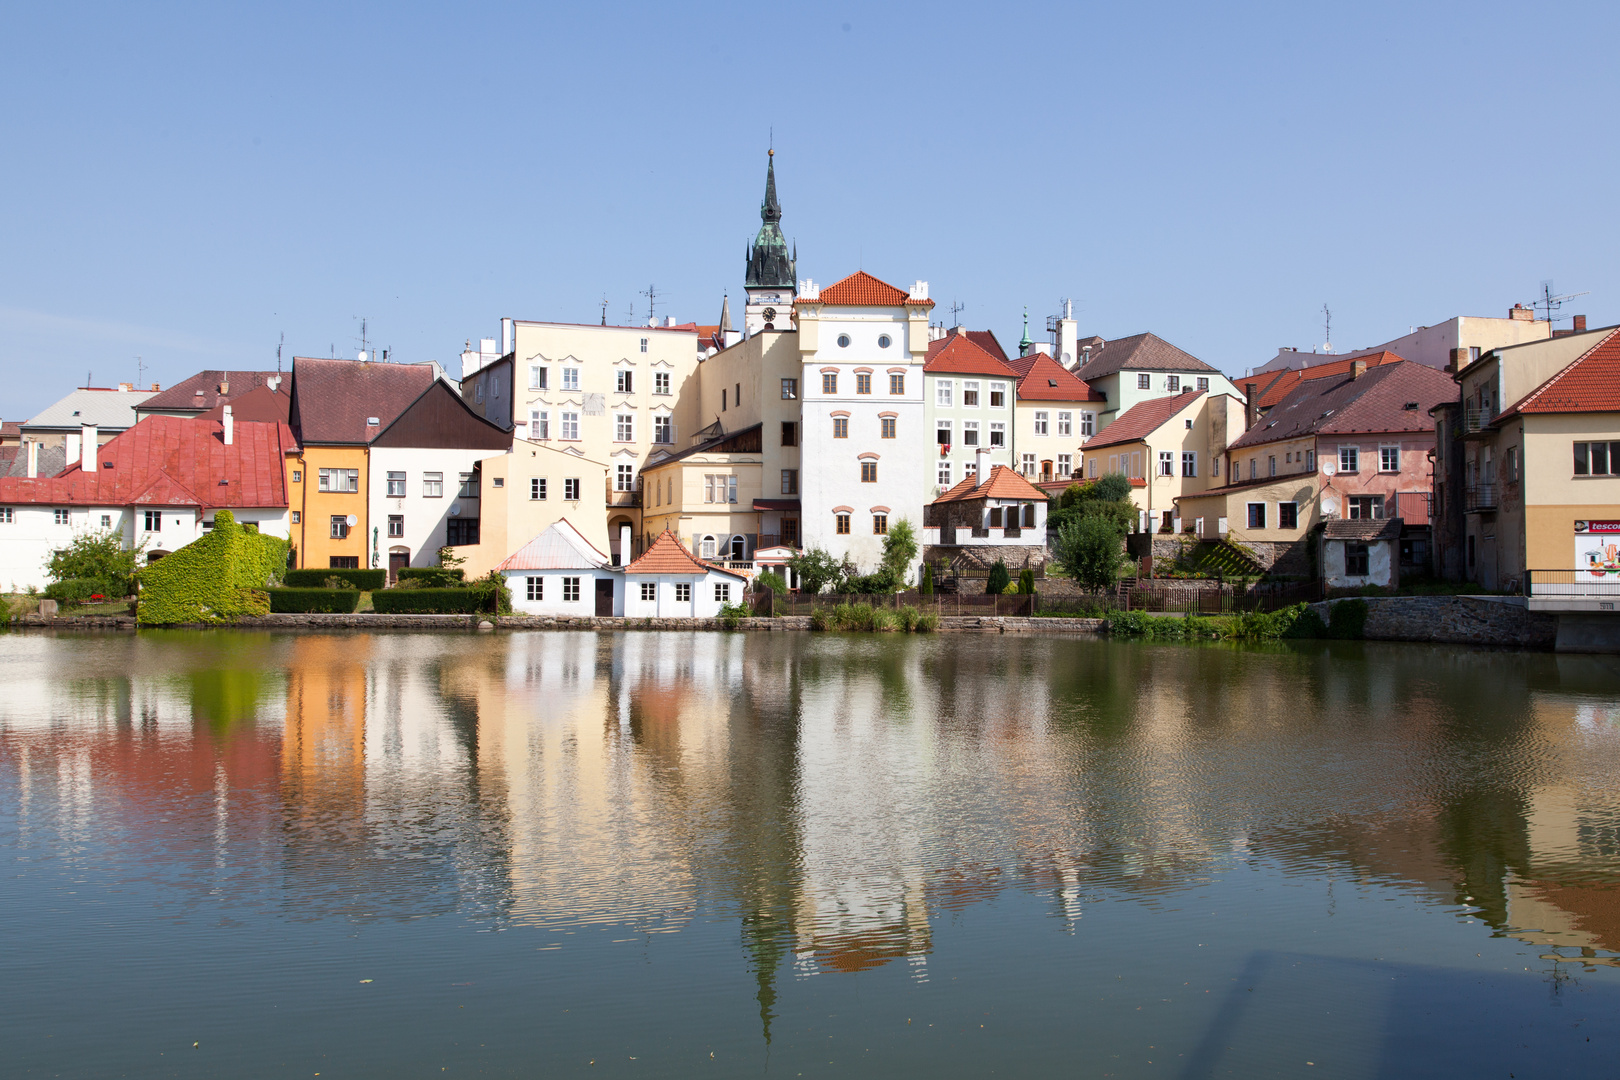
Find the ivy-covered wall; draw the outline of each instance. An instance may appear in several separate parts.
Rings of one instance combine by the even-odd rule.
[[[215,513],[213,531],[136,573],[141,587],[137,618],[140,625],[212,622],[228,622],[242,616],[267,614],[270,604],[264,588],[278,579],[286,566],[287,541],[238,524],[228,510]]]

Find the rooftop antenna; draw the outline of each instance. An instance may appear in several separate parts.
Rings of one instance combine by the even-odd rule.
[[[626,326],[634,326],[636,321],[634,304],[632,301],[627,307],[627,317]]]
[[[285,335],[283,330],[280,335],[280,339],[277,349],[277,368],[278,374],[281,374],[283,365],[282,361]]]
[[[965,310],[966,305],[954,299],[950,309],[953,321],[952,325],[957,326],[962,325],[959,316],[961,312]]]
[[[648,311],[648,326],[655,325],[656,289],[656,285],[650,284],[647,290],[640,291],[640,295],[647,297],[649,302]]]
[[[1325,338],[1323,349],[1324,353],[1332,354],[1333,350],[1331,343],[1331,310],[1325,302],[1322,309],[1324,316]]]
[[[144,375],[147,365],[145,365],[141,356],[137,356],[137,389],[141,386],[145,385]]]
[[[367,357],[368,345],[368,339],[367,335],[368,329],[367,321],[366,317],[358,317],[361,323],[360,332],[360,358],[363,362]]]
[[[601,325],[605,327],[607,325],[606,318],[609,301],[605,294],[601,301],[602,314],[601,315]]]
[[[1589,295],[1589,291],[1583,291],[1569,294],[1553,295],[1553,282],[1549,279],[1542,282],[1542,298],[1534,302],[1533,307],[1543,310],[1545,319],[1551,324],[1556,320],[1556,312],[1560,309],[1563,302],[1585,295]]]

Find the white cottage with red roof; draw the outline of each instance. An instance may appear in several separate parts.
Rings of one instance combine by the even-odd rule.
[[[229,509],[239,522],[255,524],[265,534],[288,536],[288,503],[283,460],[296,444],[288,424],[237,422],[226,412],[220,421],[151,416],[98,447],[93,428],[79,439],[81,457],[59,475],[47,478],[0,478],[0,586],[15,590],[46,585],[49,554],[83,533],[117,531],[127,548],[141,548],[145,561],[152,561],[195,540],[211,527],[215,510]]]
[[[645,553],[624,568],[622,614],[627,617],[716,617],[724,605],[741,603],[747,583],[746,575],[707,562],[694,556],[673,532],[667,530],[656,538]]]
[[[932,502],[925,510],[922,538],[925,560],[956,560],[959,556],[986,569],[999,559],[1014,571],[1043,566],[1046,560],[1046,528],[1049,496],[1007,465],[988,465],[989,448],[981,448],[979,468]]]

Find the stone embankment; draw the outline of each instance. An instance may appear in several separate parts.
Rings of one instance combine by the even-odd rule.
[[[1524,597],[1504,596],[1397,596],[1365,598],[1368,610],[1362,637],[1371,640],[1426,642],[1513,647],[1553,650],[1558,630],[1558,615],[1529,611]],[[1328,622],[1331,605],[1345,601],[1341,598],[1311,605]]]
[[[664,618],[505,616],[493,619],[484,615],[428,614],[415,615],[335,614],[275,614],[244,618],[222,629],[326,629],[472,631],[480,630],[642,630],[719,631],[727,628],[720,618]],[[1101,633],[1101,619],[970,616],[942,616],[940,632],[1008,633],[1012,632]],[[20,617],[13,626],[62,630],[136,630],[135,618],[126,616],[49,617],[35,614]],[[743,618],[737,622],[736,630],[761,632],[810,630],[810,616],[785,616],[774,618]]]

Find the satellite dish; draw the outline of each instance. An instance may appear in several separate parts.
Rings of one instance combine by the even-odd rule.
[[[1323,500],[1322,508],[1324,513],[1329,514],[1334,514],[1338,512],[1339,508],[1338,500],[1331,498]]]
[[[346,517],[346,522],[349,527],[355,527],[358,523],[358,519],[356,515],[351,514]]]
[[[459,516],[461,508],[459,503],[453,503],[450,508],[449,512],[450,516]]]
[[[365,350],[359,351],[357,359],[363,363],[367,358],[367,354]]]
[[[1329,461],[1324,461],[1321,466],[1321,470],[1323,474],[1330,477],[1336,475],[1337,471],[1337,466],[1335,462]]]

